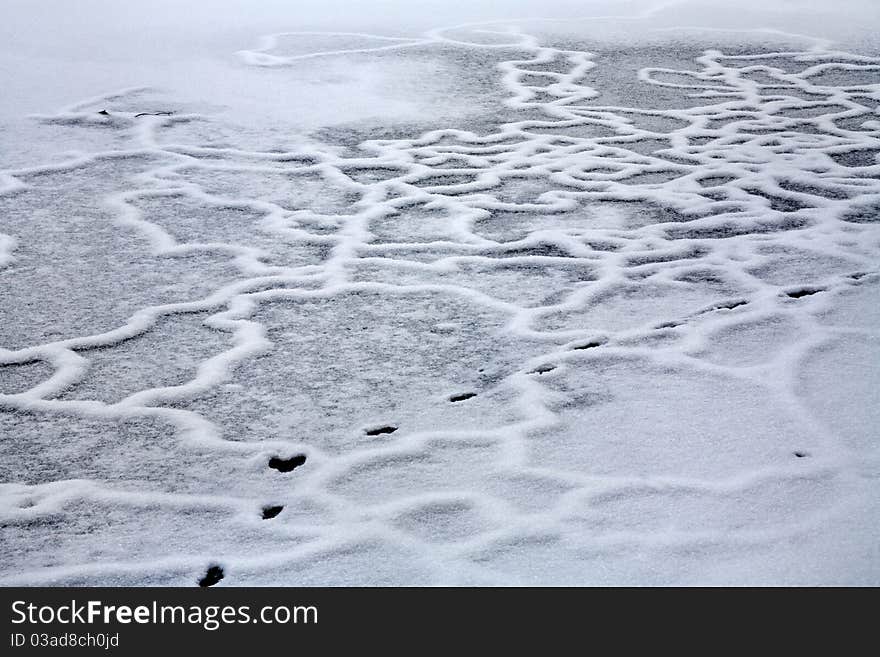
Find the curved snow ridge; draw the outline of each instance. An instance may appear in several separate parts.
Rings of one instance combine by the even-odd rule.
[[[0,174],[0,209],[8,219],[0,239],[0,274],[23,327],[2,334],[16,346],[0,348],[0,434],[10,436],[0,492],[0,520],[17,548],[0,573],[3,583],[195,584],[211,566],[223,569],[222,584],[841,583],[876,582],[876,444],[874,391],[878,330],[880,171],[880,59],[838,51],[817,38],[807,50],[729,55],[713,48],[696,59],[698,70],[650,67],[638,73],[647,94],[662,88],[689,98],[688,108],[666,110],[596,104],[603,90],[590,85],[602,55],[550,47],[517,26],[495,23],[434,30],[417,39],[347,33],[278,33],[239,56],[254,67],[292,67],[307,59],[452,44],[478,53],[517,51],[493,71],[509,94],[505,105],[527,117],[483,134],[452,127],[360,144],[355,154],[312,144],[284,153],[206,140],[213,117],[186,111],[140,87],[85,100],[37,120],[78,130],[112,131],[124,146]],[[91,240],[112,240],[123,270],[92,269]],[[72,324],[37,332],[44,290]],[[351,46],[310,51],[311,39]],[[56,222],[73,246],[60,249]]]

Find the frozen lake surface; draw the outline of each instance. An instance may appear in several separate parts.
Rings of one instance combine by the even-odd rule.
[[[512,3],[503,17],[480,5],[371,6],[305,2],[301,13],[273,1],[253,13],[235,1],[197,2],[182,16],[165,0],[125,13],[108,2],[90,0],[72,17],[56,1],[10,2],[10,17],[0,33],[0,198],[0,584],[195,585],[213,565],[224,570],[220,585],[880,584],[880,50],[877,9],[853,2],[848,12],[795,2],[778,12],[698,3],[555,3]]]

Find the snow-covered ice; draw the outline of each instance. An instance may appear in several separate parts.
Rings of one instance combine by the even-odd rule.
[[[132,3],[6,0],[0,42],[0,584],[196,585],[212,566],[223,569],[221,585],[880,584],[880,67],[880,13],[869,3],[786,3],[774,11],[746,2],[420,3],[265,2],[255,9],[238,0]]]

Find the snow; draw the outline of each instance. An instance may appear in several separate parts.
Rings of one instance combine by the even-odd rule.
[[[212,566],[223,568],[221,585],[880,584],[879,296],[880,288],[880,52],[872,3],[745,3],[692,2],[418,3],[265,2],[257,10],[235,0],[130,5],[88,0],[73,13],[57,0],[9,0],[0,39],[0,351],[0,584],[196,585]]]

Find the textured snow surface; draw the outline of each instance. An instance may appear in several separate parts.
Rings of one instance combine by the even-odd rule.
[[[417,32],[297,30],[233,35],[239,46],[197,67],[225,67],[230,81],[222,91],[130,86],[25,117],[4,100],[0,140],[0,584],[195,585],[212,565],[224,569],[221,585],[726,584],[880,584],[880,112],[880,56],[863,42],[851,52],[840,42],[771,29],[656,29],[657,7],[621,20],[499,20]],[[130,84],[153,84],[144,67],[132,65]]]

